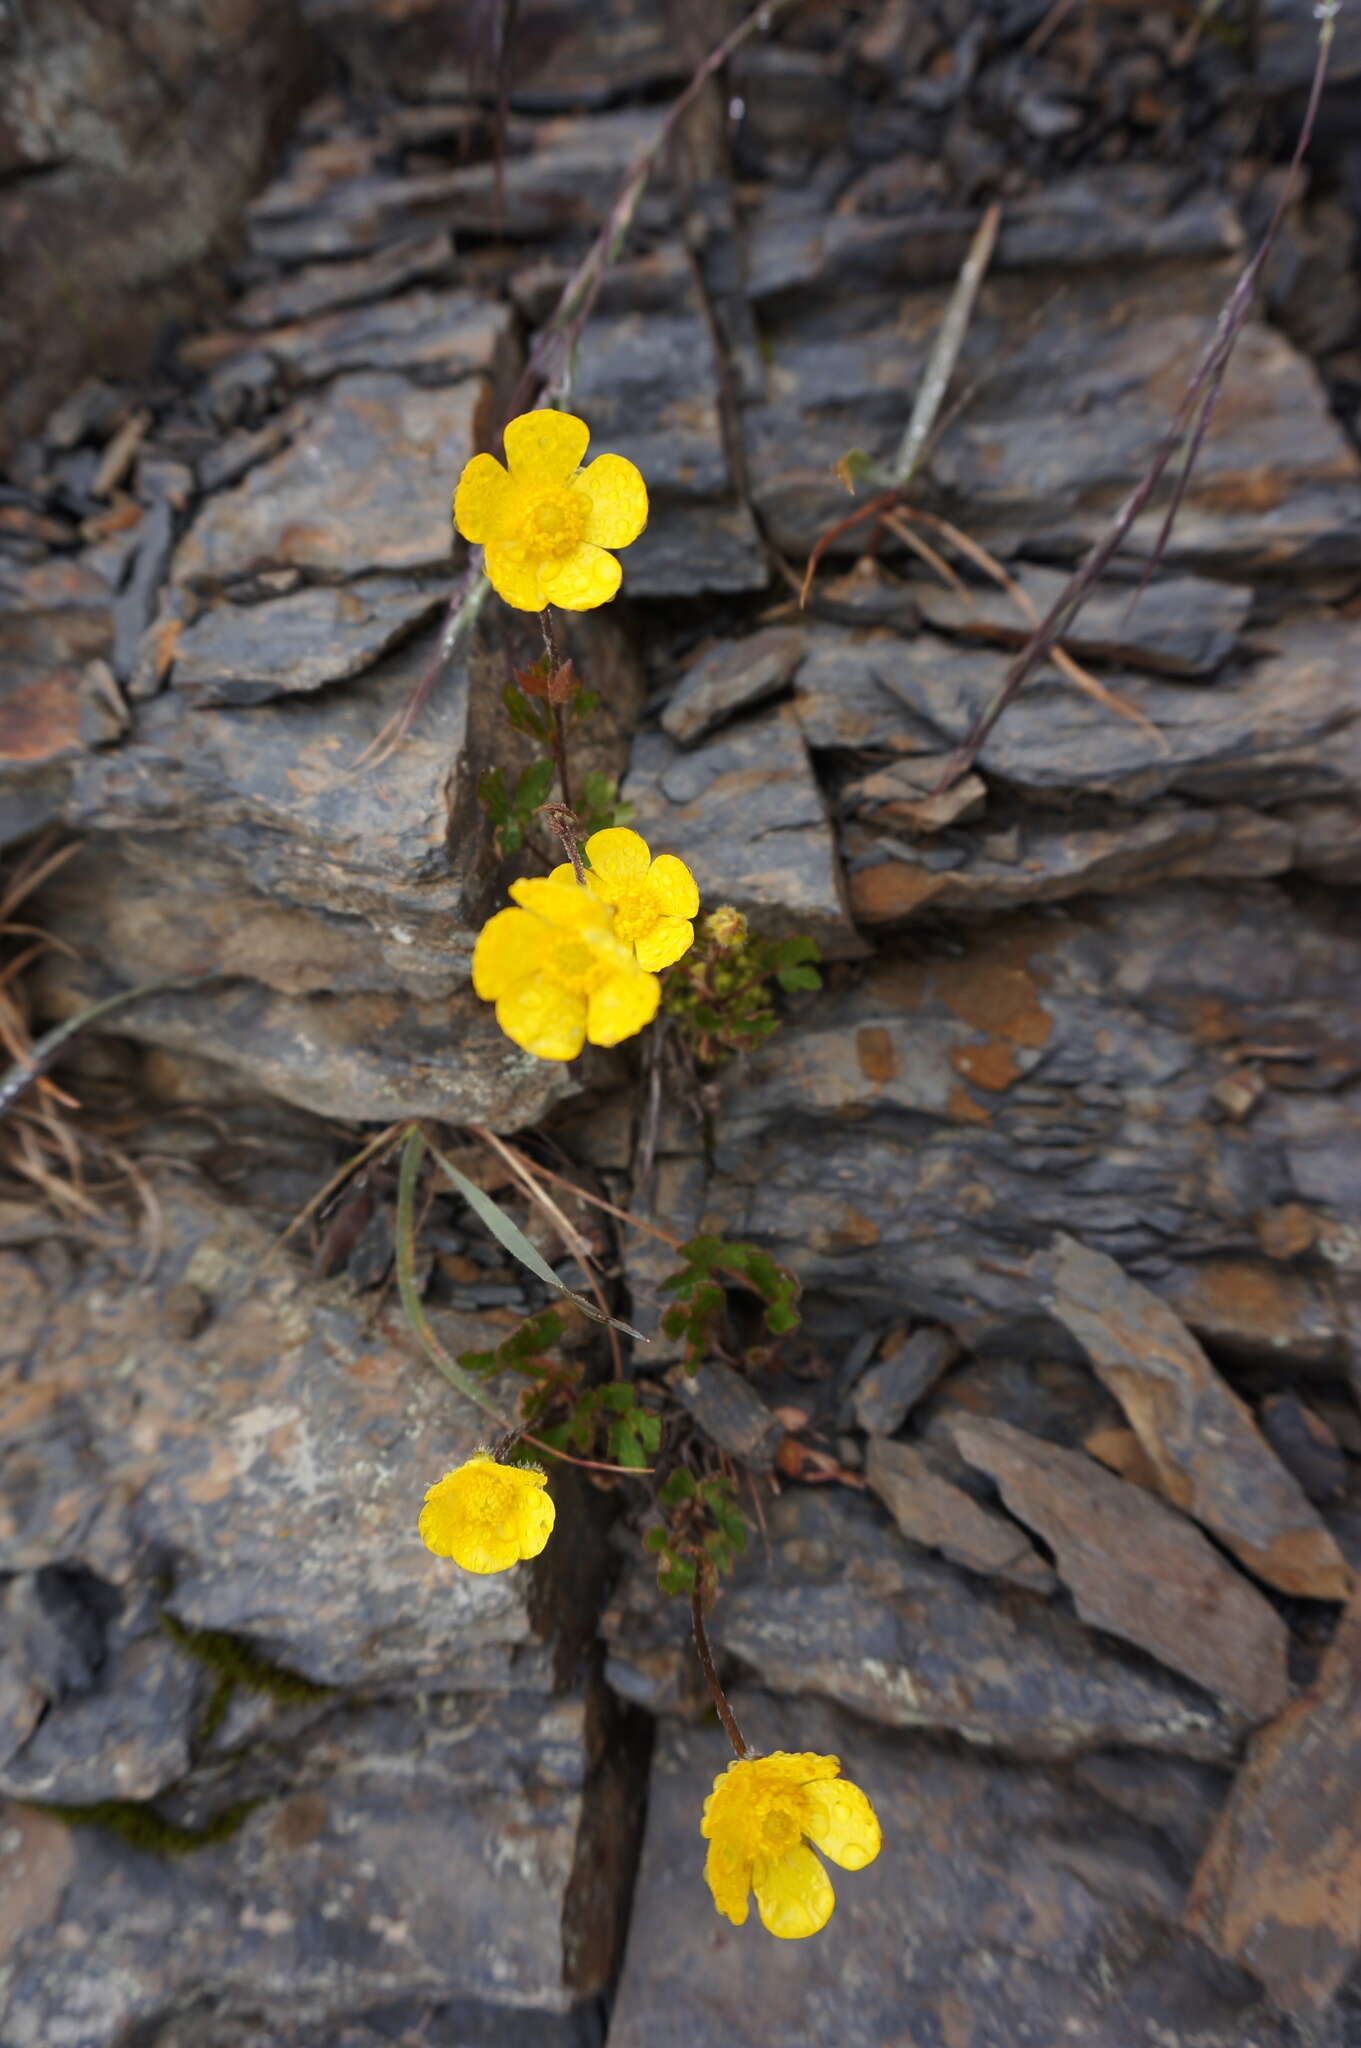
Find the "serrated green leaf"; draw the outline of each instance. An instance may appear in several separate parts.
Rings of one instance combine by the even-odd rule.
[[[678,1466],[659,1489],[657,1497],[660,1503],[666,1506],[678,1505],[693,1498],[696,1491],[696,1482],[687,1468]]]
[[[514,802],[516,811],[525,818],[546,801],[551,788],[555,769],[554,761],[549,757],[529,764],[522,772],[518,780]]]
[[[497,766],[483,771],[478,781],[478,799],[494,823],[501,824],[508,820],[511,814],[510,802],[504,787],[501,770]]]
[[[777,978],[783,990],[790,993],[806,990],[819,990],[822,986],[822,976],[815,967],[803,965],[795,965],[777,969]]]

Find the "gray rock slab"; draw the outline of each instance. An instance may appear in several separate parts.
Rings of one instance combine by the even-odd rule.
[[[1233,282],[1232,266],[1196,265],[1149,272],[1133,300],[1119,271],[1081,273],[1058,291],[1051,275],[995,276],[983,288],[961,359],[961,376],[984,372],[1005,354],[1006,374],[992,376],[943,436],[930,468],[952,519],[994,551],[1077,549],[1095,539],[1146,468]],[[1354,562],[1361,551],[1361,464],[1330,414],[1314,367],[1272,328],[1250,322],[1240,337],[1169,551],[1169,563],[1197,569],[1280,572],[1295,564]],[[844,310],[796,312],[770,331],[767,397],[743,413],[752,499],[774,544],[798,560],[850,509],[834,466],[852,445],[891,460],[948,296],[943,289],[910,292],[900,315],[886,305],[880,326],[868,301],[853,326]],[[1136,524],[1128,547],[1137,556],[1151,550],[1167,501],[1161,496]],[[854,532],[840,542],[843,553],[859,548]]]
[[[845,909],[842,878],[824,803],[794,713],[781,708],[745,722],[685,753],[662,733],[644,733],[636,740],[623,794],[636,808],[635,827],[654,847],[677,854],[693,868],[706,909],[729,901],[745,913],[756,931],[781,936],[806,931],[830,954],[856,953],[861,947]]]
[[[784,1433],[783,1426],[748,1380],[720,1359],[704,1363],[693,1376],[680,1372],[672,1384],[675,1395],[710,1442],[725,1454],[735,1457],[756,1470],[772,1470],[775,1451]]]
[[[1087,1629],[1041,1596],[995,1585],[903,1541],[879,1504],[834,1488],[788,1489],[765,1510],[769,1548],[753,1542],[708,1618],[715,1655],[738,1659],[742,1669],[772,1691],[835,1700],[871,1722],[949,1732],[1007,1755],[1064,1757],[1114,1743],[1205,1758],[1232,1756],[1244,1720],[1187,1682]],[[703,1711],[682,1602],[658,1603],[651,1558],[629,1569],[603,1616],[608,1680],[625,1697],[654,1711]]]
[[[1194,1525],[1142,1488],[1107,1471],[1083,1453],[1064,1449],[995,1419],[957,1420],[951,1429],[955,1446],[971,1465],[994,1478],[1009,1509],[1047,1544],[1085,1622],[1118,1635],[1226,1701],[1254,1722],[1270,1718],[1290,1697],[1287,1665],[1290,1637],[1286,1622],[1262,1594],[1232,1568]]]
[[[295,567],[320,578],[345,579],[370,571],[424,568],[448,563],[454,543],[449,508],[451,481],[491,429],[492,388],[484,378],[468,377],[448,389],[423,390],[390,373],[370,372],[339,378],[318,399],[300,402],[290,418],[291,445],[249,471],[240,483],[208,500],[175,554],[175,579],[208,591],[267,570]]]
[[[922,1327],[868,1366],[851,1391],[851,1407],[856,1423],[870,1435],[886,1437],[894,1436],[916,1404],[928,1393],[959,1356],[959,1345],[949,1331],[929,1325]]]
[[[866,1452],[866,1481],[888,1509],[902,1535],[967,1570],[1042,1594],[1055,1590],[1058,1578],[1015,1522],[978,1501],[934,1467],[927,1454],[914,1445],[882,1438],[872,1438]]]
[[[8,1893],[20,1904],[5,1926],[4,2038],[16,2048],[107,2048],[168,2022],[172,2039],[222,2039],[234,2013],[263,2027],[253,2039],[290,2040],[292,2027],[343,2027],[363,2008],[407,1997],[430,2003],[462,1999],[505,2010],[509,2026],[526,2006],[546,2016],[570,2011],[579,1991],[565,1947],[564,1910],[586,1829],[588,1762],[587,1706],[580,1693],[557,1699],[450,1695],[340,1709],[307,1732],[283,1785],[248,1813],[230,1839],[172,1858],[139,1851],[98,1827],[70,1828],[55,1816],[8,1807],[3,1842]],[[212,2010],[202,2032],[175,2035],[176,2016],[200,2001]]]
[[[1153,580],[1136,601],[1137,584],[1099,583],[1061,643],[1077,659],[1102,661],[1184,678],[1214,675],[1233,652],[1253,604],[1252,588],[1193,576],[1174,576]],[[910,580],[907,590],[925,623],[969,640],[1019,647],[1033,630],[1019,606],[992,582],[970,587],[967,597],[936,580]],[[1063,571],[1019,563],[1010,573],[1042,619],[1069,580]]]
[[[484,1419],[457,1399],[397,1329],[369,1324],[345,1282],[315,1284],[288,1258],[269,1260],[274,1233],[183,1172],[162,1188],[165,1246],[153,1285],[140,1286],[97,1255],[48,1296],[41,1329],[7,1368],[13,1425],[6,1441],[6,1500],[0,1568],[14,1572],[56,1567],[159,1600],[184,1625],[241,1634],[271,1659],[322,1683],[443,1687],[547,1683],[553,1654],[536,1617],[557,1608],[556,1631],[569,1609],[539,1581],[568,1555],[551,1544],[540,1564],[484,1579],[467,1575],[424,1551],[415,1529],[424,1489],[486,1437]],[[187,1341],[167,1316],[168,1293],[186,1282],[203,1294],[211,1311],[200,1335]],[[500,1341],[485,1318],[449,1315],[443,1340],[455,1352]],[[88,1688],[70,1687],[70,1711],[81,1717]]]
[[[310,266],[253,287],[234,303],[229,314],[234,324],[253,329],[273,329],[347,307],[384,299],[412,284],[447,275],[452,268],[452,252],[448,237],[438,233],[395,242],[367,259]]]
[[[582,331],[572,403],[592,426],[592,453],[613,451],[636,463],[647,482],[650,508],[646,532],[623,553],[626,592],[642,597],[695,595],[705,590],[761,590],[769,579],[765,555],[750,513],[737,496],[724,439],[721,409],[721,372],[710,327],[688,272],[684,270],[662,306],[655,305],[655,281],[645,274],[636,280],[642,302],[597,312]]]
[[[1071,1332],[1107,1388],[1121,1404],[1167,1498],[1205,1525],[1256,1577],[1286,1593],[1336,1600],[1347,1597],[1352,1578],[1338,1549],[1298,1482],[1275,1455],[1242,1399],[1235,1394],[1173,1310],[1106,1255],[1061,1233],[1033,1263],[1034,1276],[1056,1318]]]
[[[264,351],[284,366],[291,380],[303,384],[322,382],[344,373],[404,371],[424,384],[443,384],[476,372],[486,372],[508,387],[516,358],[513,316],[509,306],[460,291],[443,293],[421,288],[376,303],[345,307],[241,337],[240,348]]]
[[[1183,1308],[1198,1330],[1269,1329],[1272,1357],[1341,1369],[1355,1345],[1341,1291],[1356,1272],[1350,1242],[1361,1100],[1350,1065],[1328,1071],[1326,1042],[1345,1043],[1361,961],[1354,937],[1326,901],[1303,902],[1267,883],[1224,889],[1192,884],[1090,903],[1074,910],[885,949],[856,993],[826,993],[776,1041],[725,1075],[707,1203],[710,1227],[762,1243],[804,1279],[875,1314],[943,1322],[964,1340],[1044,1341],[1047,1356],[1069,1347],[1024,1262],[1058,1228],[1114,1259],[1156,1290],[1190,1286]],[[1313,1274],[1265,1254],[1251,1219],[1291,1200],[1303,1203],[1336,1250]],[[1249,1045],[1293,1053],[1262,1067],[1269,1087],[1248,1123],[1226,1123],[1212,1091]],[[1218,1261],[1202,1289],[1188,1283],[1203,1260]]]
[[[645,1841],[625,1961],[611,2025],[613,2048],[883,2048],[888,2041],[993,2048],[993,2044],[1071,2040],[1104,2048],[1154,2041],[1175,2048],[1289,2048],[1291,2028],[1241,1976],[1221,1972],[1176,1930],[1185,1863],[1151,1819],[1119,1816],[1096,1791],[1060,1775],[869,1728],[857,1717],[815,1703],[778,1701],[754,1690],[737,1695],[744,1729],[761,1748],[837,1754],[845,1777],[867,1790],[881,1819],[885,1842],[877,1862],[860,1873],[831,1871],[838,1903],[827,1929],[805,1942],[777,1942],[752,1918],[738,1930],[715,1915],[703,1878],[702,1803],[730,1757],[719,1730],[663,1727],[654,1757]],[[1201,1833],[1209,1826],[1217,1791],[1170,1758],[1133,1758],[1127,1796],[1152,1809],[1175,1803]],[[1323,2048],[1341,2048],[1343,2022],[1323,2031]]]
[[[174,685],[198,704],[252,705],[276,696],[307,693],[360,673],[447,603],[447,589],[420,587],[393,577],[362,577],[346,585],[309,587],[272,601],[250,605],[219,602],[179,633],[174,645]]]
[[[682,745],[692,744],[725,720],[778,693],[789,680],[805,651],[803,636],[797,628],[766,628],[743,639],[719,641],[684,672],[661,713],[662,728]]]

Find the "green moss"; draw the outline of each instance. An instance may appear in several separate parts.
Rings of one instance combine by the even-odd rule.
[[[114,1834],[130,1846],[142,1852],[174,1857],[221,1843],[233,1837],[261,1801],[256,1799],[239,1802],[225,1809],[202,1829],[192,1829],[165,1819],[150,1803],[112,1799],[77,1806],[30,1800],[18,1802],[71,1827],[98,1827]]]
[[[288,1705],[310,1704],[329,1697],[333,1689],[275,1664],[231,1634],[222,1631],[193,1630],[163,1609],[160,1618],[162,1627],[175,1644],[212,1671],[217,1679],[196,1731],[197,1745],[205,1745],[221,1726],[236,1688],[267,1695]]]

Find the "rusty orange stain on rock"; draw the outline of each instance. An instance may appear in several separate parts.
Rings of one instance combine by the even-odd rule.
[[[952,1088],[947,1105],[947,1113],[953,1120],[988,1125],[992,1120],[991,1112],[983,1105],[975,1101],[961,1084],[957,1084]]]
[[[925,869],[892,860],[852,873],[848,878],[848,893],[852,915],[869,923],[882,923],[907,916],[940,891],[942,880]]]
[[[304,1792],[287,1799],[280,1806],[270,1822],[269,1833],[275,1845],[287,1852],[303,1848],[318,1839],[325,1830],[329,1811],[326,1799],[317,1792]]]
[[[880,1239],[880,1231],[875,1223],[853,1207],[848,1206],[843,1210],[840,1225],[827,1234],[827,1242],[832,1249],[846,1249],[852,1247],[868,1247],[877,1244]]]
[[[1003,1092],[1019,1077],[1019,1071],[1012,1048],[1000,1040],[994,1039],[980,1046],[952,1048],[949,1055],[952,1064],[973,1084],[991,1092]]]
[[[878,1085],[882,1085],[896,1077],[899,1071],[899,1062],[892,1036],[883,1025],[865,1025],[858,1029],[856,1035],[856,1052],[861,1071],[865,1078]]]
[[[58,759],[79,750],[79,672],[71,668],[57,668],[42,676],[19,684],[0,697],[0,760],[29,764]]]
[[[954,1016],[982,1031],[1034,1050],[1048,1044],[1054,1021],[1039,1000],[1044,981],[1033,965],[1033,956],[1054,946],[1054,932],[1030,926],[1004,933],[959,959],[935,962],[933,973],[934,989]]]

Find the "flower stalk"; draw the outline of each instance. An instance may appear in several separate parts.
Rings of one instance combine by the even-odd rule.
[[[701,1668],[718,1716],[738,1761],[749,1760],[754,1754],[747,1744],[719,1679],[708,1640],[703,1617],[703,1589],[697,1582],[691,1595],[691,1615],[694,1638]]]

